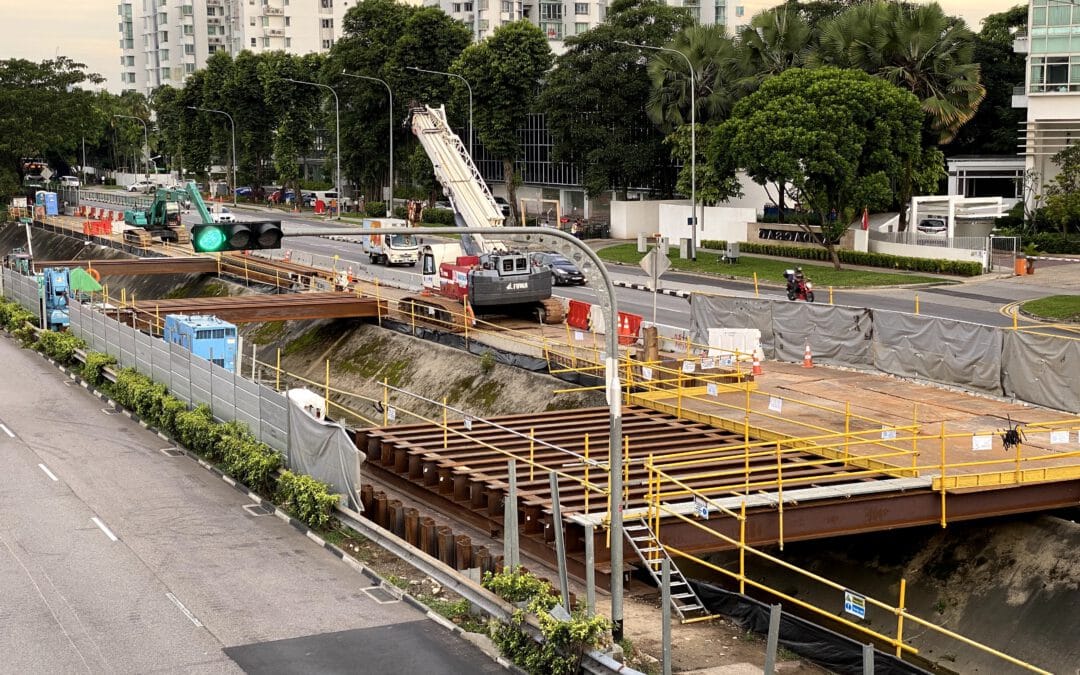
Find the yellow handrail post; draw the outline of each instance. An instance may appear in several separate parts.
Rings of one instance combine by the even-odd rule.
[[[382,318],[381,313],[381,302],[379,282],[378,276],[373,279],[373,283],[375,287],[375,291],[377,311],[377,321],[379,326],[381,327],[381,322]]]
[[[749,415],[744,416],[744,494],[749,496],[750,478],[750,449],[749,426]]]
[[[589,434],[586,432],[584,439],[584,475],[585,479],[584,494],[584,506],[586,515],[590,512],[590,497],[589,482],[590,476],[589,445]]]
[[[912,444],[912,468],[916,477],[918,476],[918,435],[919,431],[918,424],[918,405],[917,402],[913,404],[913,413]]]
[[[1015,464],[1015,481],[1017,485],[1021,484],[1022,478],[1021,461],[1022,443],[1018,441],[1016,445]]]
[[[947,528],[946,509],[946,493],[945,482],[946,460],[946,449],[945,424],[942,420],[940,432],[940,479],[941,521],[941,528]]]
[[[329,416],[330,410],[330,359],[326,359],[325,376],[324,410],[325,412],[324,416]]]
[[[746,502],[744,498],[741,503],[740,516],[739,562],[739,590],[740,594],[745,594],[745,582],[746,578],[745,571],[746,528]]]
[[[567,338],[567,343],[570,350],[571,362],[572,362],[571,369],[577,369],[577,363],[575,347],[573,337],[571,334],[569,323],[565,323]],[[609,326],[607,330],[612,330]]]
[[[624,379],[625,387],[625,392],[624,405],[630,406],[630,401],[632,381],[632,366],[629,354],[626,363],[626,375]]]
[[[155,303],[155,329],[160,329],[161,322],[160,317],[160,307],[158,303]]]
[[[409,302],[410,313],[411,331],[411,335],[416,336],[416,330],[415,307],[415,302]]]
[[[691,342],[689,334],[689,332],[686,337],[686,357],[690,357],[691,355]]]
[[[530,467],[530,481],[534,480],[534,476],[535,462],[534,458],[535,450],[535,427],[530,427],[529,435],[530,443],[530,453],[529,457]]]
[[[123,308],[126,306],[127,302],[126,297],[127,299],[126,288],[122,287],[121,292],[121,302],[120,307]]]
[[[760,297],[759,294],[759,289],[757,272],[755,270],[753,273],[754,293],[756,298]]]
[[[388,380],[384,377],[383,388],[383,426],[388,426],[389,397]]]
[[[683,381],[683,373],[682,368],[679,368],[677,375],[677,418],[682,419],[682,403]]]
[[[906,583],[906,579],[902,577],[900,581],[899,598],[898,605],[896,609],[897,617],[897,636],[896,655],[899,659],[902,653],[903,633],[903,623],[905,607]]]
[[[442,400],[443,426],[443,446],[444,450],[448,448],[448,418],[447,397],[444,396]]]
[[[776,444],[777,466],[777,485],[778,515],[778,525],[779,549],[783,552],[784,544],[783,504],[782,465],[782,453],[781,444],[778,440]]]
[[[845,468],[847,467],[850,456],[850,420],[851,416],[850,407],[850,401],[846,401],[845,404],[844,439],[844,456]]]
[[[275,381],[275,391],[280,391],[281,365],[281,349],[277,348],[276,356]]]

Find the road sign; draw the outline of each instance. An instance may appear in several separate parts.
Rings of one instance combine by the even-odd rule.
[[[653,281],[653,287],[655,288],[656,282],[664,273],[670,269],[671,263],[666,255],[659,253],[660,249],[654,246],[641,260],[640,266]]]
[[[860,619],[866,619],[866,601],[865,597],[851,591],[844,590],[844,611]]]
[[[49,180],[54,174],[50,169],[46,167],[40,173],[43,179]]]

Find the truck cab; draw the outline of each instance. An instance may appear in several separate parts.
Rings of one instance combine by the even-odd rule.
[[[410,234],[403,234],[383,235],[376,231],[383,227],[403,227],[408,226],[404,220],[392,218],[366,218],[363,222],[363,228],[372,230],[372,234],[364,235],[362,239],[362,245],[364,252],[368,254],[372,264],[401,265],[415,266],[419,259],[419,248],[416,238]]]

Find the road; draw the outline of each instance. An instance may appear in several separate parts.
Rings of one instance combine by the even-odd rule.
[[[1012,326],[1011,310],[1016,303],[1062,292],[1051,284],[1017,284],[1010,277],[934,287],[850,289],[836,291],[833,295],[833,304],[891,311],[914,312],[917,295],[920,314],[996,326]],[[294,250],[329,256],[339,255],[343,265],[352,265],[358,275],[375,274],[381,279],[417,287],[421,284],[419,275],[411,268],[387,268],[369,264],[359,245],[316,237],[289,236],[285,246]],[[662,278],[661,287],[674,290],[695,290],[750,297],[755,295],[752,282],[735,279],[722,279],[670,272]],[[240,208],[233,210],[239,220],[281,219],[286,233],[295,234],[312,227],[326,228],[338,226],[337,221],[324,220],[306,214],[268,213],[263,209]],[[657,301],[657,323],[684,328],[690,325],[689,306],[684,299],[659,294]],[[619,309],[651,318],[653,298],[651,292],[621,287],[617,292]],[[648,285],[646,274],[634,265],[608,265],[609,271],[615,281]],[[758,297],[778,300],[785,299],[782,280],[763,280]],[[588,301],[596,299],[593,290],[580,287],[558,287],[554,295]],[[1051,334],[1076,335],[1076,330],[1069,328],[1045,328],[1040,331]],[[828,289],[818,288],[818,302],[828,302]],[[184,220],[190,224],[198,222],[197,214],[188,214]],[[343,222],[340,226],[345,230],[358,225]]]
[[[372,588],[372,582],[275,516],[251,512],[249,499],[191,460],[164,454],[165,442],[126,417],[103,410],[103,402],[69,381],[39,356],[19,348],[13,340],[0,338],[0,468],[0,645],[0,671],[15,673],[241,673],[484,673],[502,669],[473,646],[458,640],[411,606]]]

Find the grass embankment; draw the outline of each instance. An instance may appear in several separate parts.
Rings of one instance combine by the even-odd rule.
[[[778,284],[784,281],[783,271],[799,265],[819,289],[831,286],[839,288],[929,283],[940,283],[942,279],[923,275],[889,272],[877,272],[858,269],[846,269],[836,270],[831,266],[814,265],[799,261],[787,261],[743,255],[736,264],[722,262],[719,254],[699,252],[697,261],[679,259],[677,248],[669,248],[669,258],[672,270],[714,274],[752,279],[755,272],[760,281]],[[636,250],[636,244],[620,244],[600,249],[597,253],[602,260],[638,265],[643,255]]]
[[[1031,315],[1044,319],[1065,322],[1080,322],[1080,295],[1056,295],[1026,302],[1022,306],[1023,311]]]

